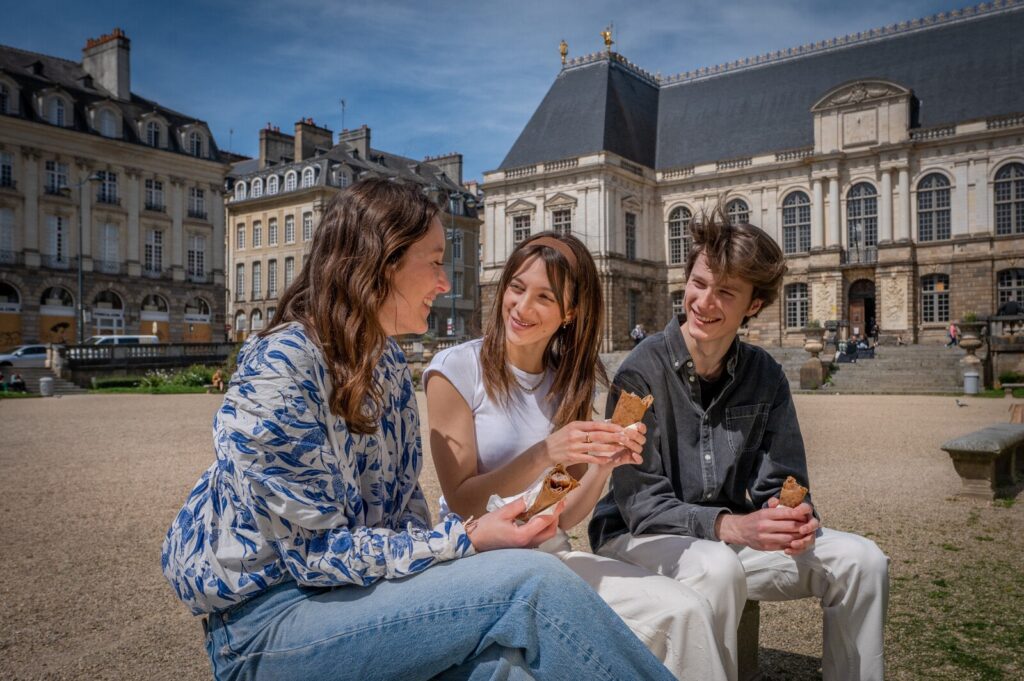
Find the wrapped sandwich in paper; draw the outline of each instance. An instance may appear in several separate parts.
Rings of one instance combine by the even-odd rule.
[[[653,395],[648,395],[642,398],[628,391],[622,391],[612,416],[611,422],[624,427],[628,427],[642,420],[647,410],[653,402]]]
[[[542,475],[522,493],[508,497],[503,498],[493,494],[487,502],[487,511],[495,511],[523,497],[526,504],[526,510],[515,519],[524,522],[536,515],[553,512],[554,505],[574,489],[579,486],[579,482],[569,473],[562,464],[557,464]]]

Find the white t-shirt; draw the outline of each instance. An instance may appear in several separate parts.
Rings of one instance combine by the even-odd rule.
[[[557,405],[546,399],[552,384],[554,374],[550,371],[540,374],[530,374],[510,365],[515,379],[507,406],[496,403],[489,398],[484,387],[480,353],[483,339],[477,339],[444,350],[437,354],[422,375],[424,387],[432,374],[439,373],[448,379],[470,407],[474,420],[476,439],[478,473],[486,473],[500,467],[550,434]],[[532,388],[540,383],[539,389],[531,393],[517,388],[516,383]],[[440,503],[442,517],[449,511],[443,496]]]

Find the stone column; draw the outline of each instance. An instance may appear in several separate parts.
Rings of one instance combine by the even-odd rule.
[[[838,177],[831,177],[829,180],[829,202],[828,247],[837,247],[841,245],[841,221],[839,187],[839,182]]]
[[[24,168],[22,175],[22,193],[24,197],[23,217],[24,221],[24,235],[23,246],[25,263],[26,267],[39,267],[41,263],[40,253],[46,248],[40,243],[39,228],[40,223],[39,208],[39,162],[40,152],[36,148],[24,146],[21,149]]]
[[[879,230],[878,239],[879,243],[888,243],[892,241],[893,237],[892,202],[892,183],[891,170],[885,169],[881,171],[881,192],[879,210]]]
[[[185,205],[185,188],[186,178],[173,176],[169,179],[171,183],[171,215],[172,221],[171,248],[171,264],[172,276],[175,281],[184,281],[183,256],[183,217]]]
[[[212,275],[214,283],[223,284],[225,272],[224,254],[225,232],[225,211],[224,198],[218,185],[211,183],[209,187],[210,193],[210,199],[207,203],[213,225],[212,243],[210,247],[210,259],[206,265]],[[302,215],[297,216],[301,222]]]
[[[899,168],[898,183],[899,199],[895,237],[897,241],[906,241],[910,240],[910,223],[911,219],[910,204],[909,170],[907,167]]]
[[[822,249],[825,239],[824,230],[824,212],[822,180],[819,178],[815,178],[812,183],[811,228],[812,250]]]
[[[952,191],[950,212],[952,237],[967,235],[969,231],[968,187],[969,183],[969,162],[965,161],[956,163],[954,167],[954,181],[955,185]]]
[[[994,234],[995,230],[994,219],[991,214],[992,206],[992,187],[989,181],[989,163],[987,158],[978,158],[973,161],[973,183],[975,190],[974,202],[975,210],[974,222],[970,227],[970,233],[989,234]]]
[[[139,263],[140,203],[141,184],[140,179],[142,171],[138,168],[126,168],[127,179],[125,196],[127,216],[127,235],[128,241],[126,255],[126,262],[129,276],[140,276],[142,270]]]

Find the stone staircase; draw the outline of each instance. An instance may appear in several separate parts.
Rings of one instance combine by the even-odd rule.
[[[88,391],[66,380],[56,377],[50,369],[42,368],[3,367],[3,372],[7,377],[19,372],[26,383],[28,391],[33,394],[39,394],[39,382],[41,378],[46,377],[54,378],[54,395],[87,394]]]
[[[958,348],[948,349],[941,345],[923,345],[895,346],[883,345],[877,348],[875,358],[859,360],[856,364],[834,364],[830,384],[823,392],[858,394],[959,394],[963,391],[960,377],[959,362],[965,353]],[[811,356],[801,348],[770,347],[766,349],[782,366],[793,390],[799,390],[800,367]],[[619,365],[628,353],[623,351],[600,355],[612,379]],[[834,353],[834,348],[829,346],[829,350]]]
[[[965,352],[957,348],[948,349],[941,345],[910,345],[901,347],[882,345],[876,349],[875,359],[860,359],[854,364],[846,363],[833,365],[830,385],[823,390],[833,393],[857,394],[962,394],[959,363]],[[799,371],[801,364],[809,358],[809,354],[798,348],[768,348],[769,352],[782,364],[793,390],[799,389]]]

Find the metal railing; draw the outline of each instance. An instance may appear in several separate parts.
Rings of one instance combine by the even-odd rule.
[[[0,188],[4,188],[17,189],[17,183],[15,179],[4,177],[6,178],[0,178]]]
[[[207,211],[204,209],[193,208],[189,208],[187,212],[188,217],[191,218],[206,220],[207,218]]]
[[[71,260],[66,256],[58,256],[50,254],[43,254],[41,257],[41,262],[43,267],[51,269],[55,269],[66,270],[71,268]]]
[[[94,271],[107,274],[124,274],[126,270],[124,264],[118,261],[100,260],[94,260],[93,265]]]
[[[189,271],[187,275],[188,281],[195,283],[210,283],[212,279],[211,273],[207,272]]]
[[[841,259],[840,264],[873,264],[877,262],[877,247],[873,246],[859,247],[855,247],[846,249],[841,252]]]
[[[23,264],[24,260],[23,254],[18,251],[0,250],[0,264],[15,265]]]
[[[96,199],[97,203],[112,205],[120,205],[120,197],[118,197],[116,193],[106,192],[101,192],[97,194]]]
[[[145,210],[162,213],[166,212],[166,206],[162,203],[146,201],[144,205]]]
[[[142,272],[142,276],[144,277],[156,279],[163,278],[169,278],[171,275],[171,269],[161,269],[143,267]]]

